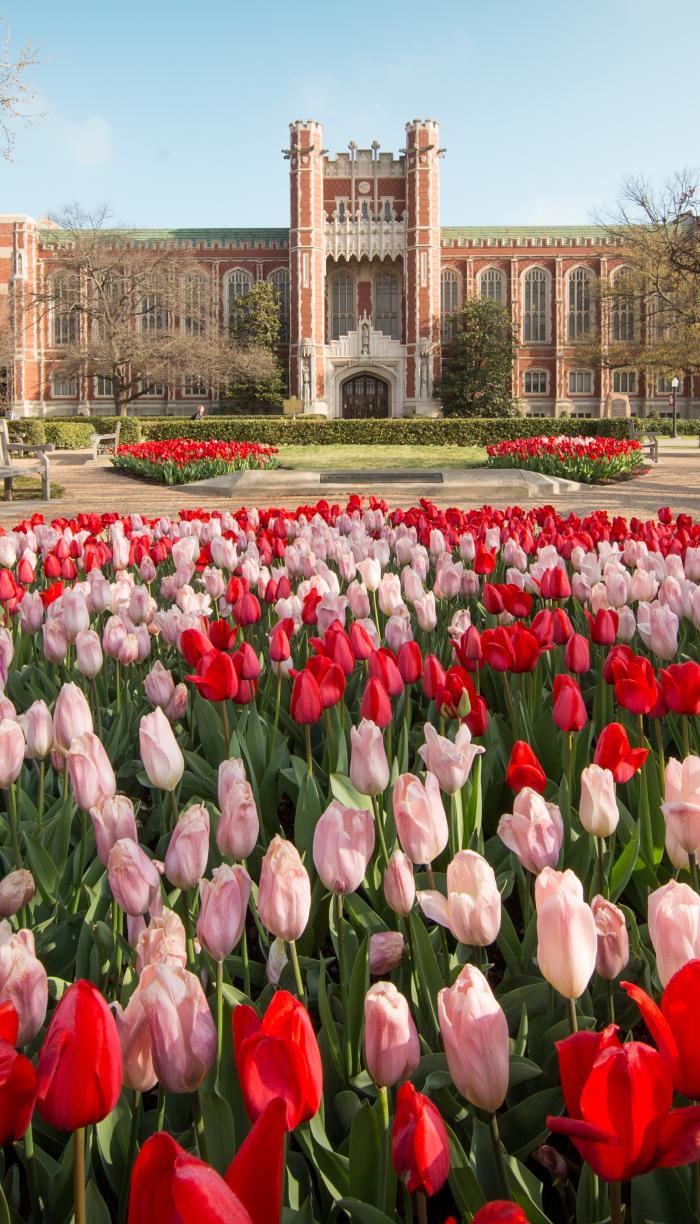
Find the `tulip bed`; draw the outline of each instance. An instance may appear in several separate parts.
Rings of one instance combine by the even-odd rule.
[[[487,465],[498,468],[511,467],[536,471],[586,483],[609,482],[640,474],[645,470],[643,449],[638,441],[605,437],[587,437],[541,436],[504,441],[487,447]]]
[[[190,438],[178,438],[160,442],[154,441],[120,446],[111,461],[116,468],[146,480],[172,485],[188,483],[213,477],[244,469],[262,470],[277,467],[277,448],[254,443],[198,440]]]
[[[39,515],[0,535],[0,858],[0,1220],[253,1223],[418,1222],[636,1224],[697,1219],[700,1075],[695,1025],[700,1004],[700,663],[700,523],[664,508],[653,520],[558,515],[554,507],[441,511],[426,501],[405,511],[354,496],[347,505],[180,514],[179,520],[87,514],[46,524]]]

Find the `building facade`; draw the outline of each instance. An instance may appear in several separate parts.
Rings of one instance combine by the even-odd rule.
[[[129,232],[129,239],[145,249],[172,251],[173,260],[197,261],[210,283],[212,300],[224,327],[233,315],[237,297],[262,278],[271,282],[277,294],[282,328],[281,359],[287,370],[289,393],[301,401],[304,412],[332,417],[438,415],[441,408],[433,389],[440,370],[441,344],[451,337],[450,316],[473,294],[496,299],[510,310],[518,344],[513,373],[513,395],[530,415],[604,416],[613,398],[627,398],[633,416],[670,415],[670,383],[664,378],[607,369],[604,360],[591,365],[581,354],[597,336],[601,343],[638,339],[642,324],[635,307],[602,308],[598,286],[614,279],[624,267],[624,249],[603,228],[586,226],[440,228],[440,148],[438,123],[428,119],[406,123],[405,146],[395,155],[382,151],[377,143],[331,156],[324,147],[322,125],[312,120],[291,123],[289,147],[284,152],[290,168],[290,227],[282,229],[150,230]],[[111,398],[107,380],[88,373],[67,379],[60,370],[61,347],[70,341],[62,319],[40,314],[30,303],[51,276],[60,275],[54,233],[28,216],[0,215],[0,293],[12,301],[9,344],[0,358],[0,392],[20,416],[109,410]],[[218,393],[202,389],[193,378],[154,388],[134,406],[140,414],[185,413],[205,397],[215,406]],[[700,381],[687,377],[677,393],[678,412],[683,416],[700,416]]]

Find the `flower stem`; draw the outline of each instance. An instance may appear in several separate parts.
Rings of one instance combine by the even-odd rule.
[[[621,1186],[620,1182],[610,1182],[608,1185],[611,1224],[622,1224]]]
[[[122,965],[122,950],[120,938],[122,924],[121,919],[121,911],[117,901],[112,899],[112,926],[114,963],[114,976],[113,989],[114,999],[117,1000],[119,996],[120,981]]]
[[[698,877],[697,858],[695,852],[691,851],[688,855],[689,861],[689,866],[692,884],[696,893],[700,892],[700,887]]]
[[[687,714],[683,714],[681,717],[681,721],[682,737],[684,758],[690,755],[689,730],[689,723]]]
[[[127,1214],[131,1173],[136,1153],[137,1144],[140,1125],[142,1097],[140,1092],[134,1091],[131,1112],[131,1117],[125,1173],[125,1182],[119,1208],[119,1224],[125,1224]]]
[[[251,986],[247,936],[247,933],[244,926],[241,938],[241,954],[243,977],[243,987],[245,995],[250,998],[250,990]]]
[[[42,758],[38,764],[39,776],[38,787],[37,810],[37,824],[39,829],[42,829],[45,801],[45,762]]]
[[[22,864],[18,825],[17,807],[15,787],[12,782],[5,791],[6,806],[8,813],[11,844],[16,867],[21,868]]]
[[[156,1115],[155,1132],[159,1132],[164,1129],[165,1119],[166,1094],[163,1085],[159,1083],[158,1092],[158,1097]]]
[[[192,1111],[198,1150],[201,1159],[207,1163],[209,1163],[208,1149],[206,1139],[204,1121],[199,1090],[192,1093]]]
[[[36,1224],[40,1224],[43,1219],[42,1208],[38,1186],[36,1162],[34,1148],[32,1124],[30,1122],[24,1136],[25,1152],[32,1218]]]
[[[326,708],[324,712],[327,738],[328,762],[328,770],[329,774],[333,773],[333,764],[334,752],[333,735],[330,709]]]
[[[498,1125],[497,1117],[495,1113],[489,1114],[489,1125],[492,1142],[499,1180],[501,1184],[501,1189],[504,1199],[509,1200],[511,1199],[510,1181],[501,1143]]]
[[[604,857],[605,845],[603,837],[595,836],[597,856],[597,876],[598,892],[600,896],[607,897],[607,885],[605,873]]]
[[[272,737],[272,750],[274,751],[277,737],[280,711],[281,699],[282,673],[278,670],[276,680],[275,710]]]
[[[79,1127],[73,1133],[73,1180],[74,1218],[75,1224],[87,1224],[85,1190],[85,1127]]]
[[[223,961],[217,961],[216,966],[216,1013],[217,1035],[217,1056],[216,1069],[218,1075],[222,1054],[223,1030]]]
[[[79,907],[85,869],[87,833],[87,823],[88,817],[86,812],[81,809],[80,814],[80,837],[79,848],[78,877],[71,907],[71,911],[73,914],[77,913]]]
[[[295,940],[292,940],[288,942],[288,947],[295,978],[299,998],[303,1003],[305,1000],[305,992],[297,952]]]
[[[427,1199],[425,1193],[419,1190],[415,1194],[418,1224],[428,1224],[427,1203]]]
[[[566,1001],[567,1014],[570,1032],[572,1035],[578,1031],[578,1027],[576,1009],[576,1003],[574,999],[567,998]]]
[[[190,970],[195,971],[196,964],[195,960],[194,941],[189,903],[188,891],[183,889],[181,893],[181,897],[183,916],[183,920],[186,936],[187,958]]]
[[[345,957],[343,904],[343,895],[340,893],[335,896],[337,919],[338,959],[340,988],[343,1012],[344,1032],[344,1048],[346,1076],[350,1080],[352,1073],[352,1050],[350,1041],[348,985]]]
[[[386,1207],[388,1165],[390,1157],[390,1119],[388,1089],[381,1085],[378,1089],[378,1095],[381,1109],[383,1134],[382,1149],[382,1157],[380,1161],[379,1176],[379,1193],[378,1198],[380,1206],[380,1210],[384,1211]]]
[[[173,830],[177,824],[179,816],[178,803],[175,791],[169,791],[173,823]]]
[[[221,703],[224,739],[224,757],[228,758],[231,736],[227,705],[227,701],[224,699]]]
[[[615,1024],[615,1015],[613,989],[613,982],[606,978],[606,992],[607,1008],[608,1024]]]
[[[568,793],[570,806],[573,805],[573,784],[574,762],[574,737],[573,732],[568,732],[566,738],[566,753],[567,775]]]
[[[378,796],[372,796],[372,802],[380,845],[385,864],[389,864],[389,859],[381,813]]]
[[[311,733],[310,724],[306,723],[305,726],[305,737],[306,753],[307,771],[310,776],[313,772],[313,762],[311,740]]]

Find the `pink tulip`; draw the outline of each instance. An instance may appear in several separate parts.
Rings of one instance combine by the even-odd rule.
[[[187,686],[183,683],[179,683],[175,687],[171,698],[165,710],[166,716],[171,723],[176,723],[182,720],[188,707],[189,693]]]
[[[169,721],[161,709],[157,707],[153,712],[141,718],[139,734],[141,758],[147,775],[152,786],[165,791],[174,791],[180,782],[184,769],[184,758],[175,738]]]
[[[670,660],[676,657],[678,649],[678,640],[679,618],[673,610],[657,601],[653,603],[639,603],[637,611],[637,630],[643,642],[655,655],[664,660]]]
[[[246,778],[244,763],[235,757],[220,763],[218,774],[218,800],[221,813],[216,832],[217,846],[221,852],[237,860],[244,860],[251,854],[257,842],[259,833],[259,819],[252,789]]]
[[[125,795],[115,794],[114,796],[106,798],[100,807],[93,807],[90,811],[96,842],[97,857],[103,865],[107,865],[111,849],[116,842],[122,839],[138,840],[137,828],[132,801]]]
[[[394,912],[402,916],[407,916],[410,912],[416,899],[416,889],[412,863],[409,857],[401,850],[396,850],[392,855],[384,873],[383,888],[386,902]]]
[[[311,892],[309,876],[293,843],[275,834],[262,861],[258,895],[258,912],[261,922],[272,934],[289,942],[298,939],[306,928],[310,912]]]
[[[120,649],[123,642],[127,635],[127,629],[124,623],[116,616],[111,616],[106,623],[103,631],[102,640],[103,651],[110,657],[114,659],[118,658]]]
[[[42,626],[43,652],[47,661],[54,663],[64,663],[68,649],[68,639],[65,628],[61,620],[55,616],[46,620]]]
[[[598,894],[592,899],[591,906],[596,926],[597,943],[596,972],[605,979],[611,981],[618,977],[629,962],[629,941],[624,913],[615,905]]]
[[[369,946],[369,971],[372,976],[381,976],[391,972],[400,963],[404,953],[404,938],[400,932],[392,931],[383,931],[370,935]]]
[[[222,864],[213,871],[211,881],[200,880],[200,910],[197,925],[197,935],[203,948],[216,961],[222,961],[230,955],[240,940],[244,929],[251,888],[251,881],[246,869],[239,865],[232,867]]]
[[[165,906],[159,914],[151,914],[150,921],[139,934],[136,940],[136,968],[139,976],[148,964],[163,963],[173,966],[185,968],[187,961],[186,934],[184,925],[179,915]]]
[[[100,672],[104,662],[101,642],[99,636],[94,630],[86,629],[78,634],[75,641],[76,657],[76,665],[81,674],[93,680]]]
[[[357,568],[362,578],[364,585],[368,591],[376,591],[380,583],[382,570],[379,561],[369,557],[357,562]]]
[[[367,991],[364,1004],[364,1053],[367,1070],[376,1084],[381,1087],[390,1087],[407,1078],[415,1071],[420,1060],[420,1049],[417,1031],[406,999],[391,982],[379,981]]]
[[[26,744],[22,729],[18,722],[10,718],[3,717],[0,723],[0,788],[6,789],[16,781],[21,771],[24,760]]]
[[[553,867],[557,863],[564,833],[563,821],[558,806],[546,802],[539,793],[529,787],[525,787],[514,797],[513,812],[502,816],[498,826],[498,835],[507,847],[516,854],[524,869],[536,874],[546,867]]]
[[[87,700],[81,689],[72,682],[63,685],[56,700],[53,716],[54,738],[55,746],[66,754],[73,738],[93,732],[93,720]]]
[[[692,755],[687,757],[681,762],[674,758],[668,760],[665,773],[665,801],[662,805],[668,835],[678,847],[687,854],[697,854],[700,849],[700,757]]]
[[[362,720],[358,727],[351,727],[351,755],[349,775],[353,786],[362,795],[375,796],[383,792],[389,784],[390,773],[381,730],[372,720]]]
[[[375,836],[373,818],[367,810],[346,807],[337,800],[333,800],[319,819],[314,830],[313,845],[313,861],[319,876],[324,885],[331,893],[338,894],[353,892],[362,884],[375,844]]]
[[[466,724],[460,724],[454,742],[439,734],[430,722],[424,725],[425,744],[418,749],[427,769],[437,777],[440,787],[446,793],[452,795],[456,793],[465,785],[476,756],[484,752],[484,748],[471,744],[471,732]]]
[[[393,789],[393,811],[398,837],[402,848],[414,864],[431,863],[444,849],[448,841],[448,826],[440,792],[439,782],[433,774],[428,773],[424,784],[413,774],[403,774],[395,781]]]
[[[667,884],[653,891],[648,898],[648,930],[656,957],[657,971],[662,987],[666,986],[672,976],[690,960],[700,959],[700,897],[689,885],[670,880]]]
[[[147,1092],[154,1088],[158,1081],[153,1063],[150,1027],[138,987],[131,996],[123,1013],[119,1004],[113,1004],[113,1011],[121,1046],[124,1084],[136,1092]]]
[[[87,733],[72,740],[67,759],[67,765],[74,797],[78,806],[87,812],[94,807],[101,807],[105,800],[114,796],[117,788],[116,779],[110,762],[101,740],[92,733]]]
[[[285,941],[276,938],[271,942],[266,965],[265,977],[267,981],[275,985],[279,983],[282,973],[289,962],[287,954]]]
[[[109,854],[108,863],[108,874],[109,886],[116,901],[125,913],[134,916],[143,914],[150,910],[160,893],[160,876],[153,862],[135,841],[127,838],[116,841]]]
[[[209,843],[210,825],[208,810],[202,804],[194,804],[179,817],[172,834],[165,857],[165,873],[169,880],[183,891],[195,886],[204,875],[209,854]]]
[[[19,723],[23,731],[26,743],[25,754],[27,758],[42,759],[49,755],[53,746],[54,733],[52,716],[44,700],[36,700],[19,719]]]
[[[582,883],[570,868],[560,873],[546,866],[536,878],[535,895],[537,914],[537,960],[541,973],[554,989],[565,998],[576,999],[583,994],[595,968],[597,952],[597,934],[594,916],[590,907],[584,900]]]
[[[420,598],[414,601],[414,608],[419,626],[422,631],[429,633],[433,632],[437,624],[437,617],[435,596],[432,590],[424,593]]]
[[[420,891],[417,895],[420,906],[428,918],[448,928],[459,942],[474,946],[486,946],[496,940],[501,926],[501,898],[493,869],[486,859],[475,851],[459,851],[448,865],[446,873],[447,898],[435,890]]]
[[[90,615],[85,597],[82,591],[72,588],[65,590],[61,598],[61,613],[64,626],[69,642],[74,643],[78,635],[89,628],[90,620]]]
[[[503,1103],[508,1089],[509,1075],[509,1056],[508,1027],[505,1014],[495,998],[483,973],[474,966],[466,964],[453,985],[440,991],[437,998],[439,1022],[451,1078],[461,1095],[472,1104],[493,1114]]]
[[[378,589],[378,601],[380,609],[385,616],[389,617],[403,607],[403,600],[401,590],[401,584],[399,575],[394,573],[385,573],[381,578]]]
[[[348,605],[352,614],[356,621],[362,620],[370,615],[371,607],[369,597],[364,586],[356,580],[351,582],[347,589],[347,593]]]
[[[172,674],[158,659],[144,679],[144,692],[151,706],[166,710],[174,692],[175,686]]]
[[[45,1020],[48,1001],[48,980],[46,970],[35,954],[34,936],[31,930],[22,929],[13,934],[8,921],[0,921],[0,1003],[11,1003],[18,1015],[19,1027],[16,1046],[24,1046],[35,1037]]]
[[[9,872],[0,882],[0,918],[10,918],[30,902],[35,894],[35,883],[33,877],[29,871],[22,869]]]
[[[157,1079],[169,1093],[190,1093],[196,1091],[216,1060],[217,1040],[216,1027],[198,977],[185,969],[160,962],[147,966],[141,975],[137,990],[132,998],[138,997],[149,1030],[151,1059]]]
[[[34,592],[26,591],[18,609],[22,632],[32,635],[36,633],[42,625],[44,617],[44,608],[39,591]]]
[[[619,820],[619,812],[616,799],[615,785],[613,772],[594,763],[583,769],[580,777],[581,793],[579,808],[579,816],[582,827],[592,835],[603,838],[610,836],[616,830]]]

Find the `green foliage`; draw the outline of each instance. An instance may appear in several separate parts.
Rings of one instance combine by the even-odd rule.
[[[76,449],[89,448],[93,434],[113,434],[118,420],[113,416],[94,416],[89,418],[48,418],[41,422],[45,436],[43,440],[54,445],[58,449]],[[137,417],[121,418],[120,443],[125,444],[132,444],[141,441],[141,422]]]
[[[274,445],[318,446],[331,445],[430,445],[482,446],[508,439],[539,435],[543,433],[554,434],[627,437],[627,420],[516,419],[512,418],[480,419],[409,418],[344,421],[302,417],[294,419],[273,417],[210,417],[198,422],[169,418],[148,418],[141,421],[143,438],[156,441],[184,437],[206,440],[245,441]]]
[[[442,347],[442,373],[435,387],[436,397],[440,399],[446,416],[475,417],[513,416],[512,391],[512,371],[516,348],[511,316],[507,308],[492,299],[471,298],[466,300],[461,311],[454,315],[455,336]]]
[[[661,436],[670,436],[673,428],[672,420],[668,418],[649,417],[637,419],[637,431],[641,434],[649,434],[654,433]],[[677,434],[685,436],[700,436],[700,419],[691,420],[679,419],[677,423]]]
[[[8,421],[8,427],[9,437],[12,442],[23,442],[27,445],[40,445],[45,443],[44,422],[42,418],[24,418],[20,420]]]
[[[280,341],[280,322],[278,301],[274,287],[267,281],[257,281],[248,292],[236,298],[234,318],[231,327],[231,335],[237,343],[244,347],[258,346],[273,353]],[[233,414],[247,410],[260,411],[281,410],[284,385],[281,367],[277,364],[272,378],[260,381],[241,380],[231,384],[227,396]]]

